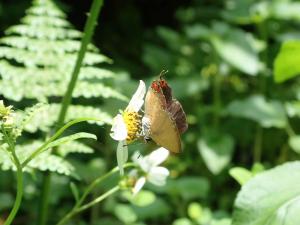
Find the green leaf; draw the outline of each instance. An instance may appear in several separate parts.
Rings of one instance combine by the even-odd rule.
[[[285,105],[286,111],[289,117],[300,117],[300,101],[289,101],[291,102],[286,102]]]
[[[258,95],[254,95],[256,96],[251,96],[243,100],[236,100],[230,103],[225,111],[230,115],[240,117],[252,120],[258,123],[263,127],[268,128],[272,127],[283,128],[286,126],[287,120],[284,107],[279,101],[274,100],[266,101],[265,97]]]
[[[244,185],[247,181],[251,179],[253,175],[252,172],[244,168],[240,167],[234,167],[229,170],[229,174],[241,185]]]
[[[71,182],[70,184],[70,188],[74,197],[74,198],[76,201],[77,203],[79,199],[79,192],[77,187],[75,183]]]
[[[224,23],[215,23],[213,27],[215,34],[210,40],[212,44],[221,58],[222,58],[231,65],[237,69],[247,74],[252,75],[256,75],[259,71],[261,66],[259,61],[258,54],[252,44],[248,34],[241,30],[235,29],[230,27]]]
[[[274,1],[271,8],[272,11],[271,12],[273,17],[277,19],[284,20],[291,20],[300,21],[300,17],[299,13],[300,9],[300,4],[299,2],[285,1]]]
[[[240,24],[257,24],[262,23],[267,19],[270,17],[272,7],[271,6],[270,7],[271,1],[265,1],[243,0],[234,0],[227,4],[227,8],[223,13],[223,14],[227,20],[233,21]]]
[[[50,143],[46,146],[47,149],[55,147],[69,142],[72,141],[79,139],[86,138],[97,140],[97,136],[93,134],[84,132],[80,132],[78,133],[64,137],[58,139]]]
[[[191,219],[195,220],[199,220],[203,215],[203,209],[201,205],[202,204],[200,204],[196,202],[192,202],[188,207],[188,214]]]
[[[180,219],[176,219],[172,224],[173,225],[193,225],[192,221],[187,218],[178,218]]]
[[[117,218],[123,222],[123,223],[128,224],[135,222],[137,220],[137,216],[133,209],[128,205],[123,204],[119,204],[115,206],[115,208],[114,212]]]
[[[189,176],[187,177],[178,178],[174,184],[176,189],[182,197],[183,199],[188,200],[194,199],[197,198],[206,198],[210,187],[210,185],[207,179],[201,177]]]
[[[288,140],[289,145],[296,153],[300,154],[300,135],[297,135],[289,137],[289,142]]]
[[[212,130],[206,132],[202,138],[198,142],[198,148],[201,155],[206,165],[210,171],[214,174],[218,174],[230,163],[233,152],[234,145],[234,141],[232,137],[231,136],[227,134],[223,134]]]
[[[13,207],[14,202],[14,198],[13,198],[12,194],[6,193],[1,193],[0,196],[1,201],[0,202],[0,209],[1,211],[9,209],[12,207]]]
[[[264,225],[268,224],[273,225],[296,225],[300,220],[300,216],[299,212],[300,208],[300,161],[295,162],[290,162],[261,173],[257,175],[246,183],[242,188],[237,197],[234,204],[233,221],[232,225]]]
[[[156,197],[154,193],[150,191],[142,190],[136,195],[131,198],[131,203],[137,206],[144,207],[151,204],[155,201]]]
[[[165,201],[162,199],[157,197],[153,203],[143,207],[141,207],[133,205],[134,212],[135,212],[138,217],[141,221],[148,219],[155,220],[153,219],[158,219],[160,218],[169,216],[172,211],[169,204]]]
[[[222,218],[220,219],[214,219],[211,221],[211,225],[231,225],[232,223],[230,218]]]
[[[282,46],[279,53],[276,58],[274,64],[274,78],[276,82],[282,82],[292,78],[296,76],[300,73],[300,41],[292,40],[288,41],[286,41]]]

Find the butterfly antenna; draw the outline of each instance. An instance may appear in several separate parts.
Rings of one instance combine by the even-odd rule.
[[[164,75],[165,76],[168,72],[168,70],[162,70],[159,75],[159,78],[162,79]]]

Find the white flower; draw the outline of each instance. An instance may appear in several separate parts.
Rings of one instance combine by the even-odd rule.
[[[125,174],[124,173],[123,166],[126,162],[128,158],[128,149],[127,144],[135,140],[138,136],[140,132],[141,126],[141,117],[138,113],[144,103],[144,97],[146,93],[146,85],[141,79],[139,85],[124,112],[118,114],[113,120],[110,136],[115,140],[119,141],[117,149],[117,160],[121,175]]]
[[[139,178],[137,180],[133,189],[133,193],[134,195],[140,191],[146,182],[147,181],[148,181],[153,184],[158,186],[162,186],[165,185],[167,177],[169,176],[169,170],[164,167],[160,166],[159,165],[166,160],[169,154],[168,150],[162,147],[161,147],[151,153],[147,156],[143,157],[139,153],[135,153],[133,156],[133,161],[138,164],[144,173],[144,175]],[[136,174],[134,171],[132,174]]]

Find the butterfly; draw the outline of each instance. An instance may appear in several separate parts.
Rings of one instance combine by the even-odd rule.
[[[145,102],[145,113],[142,119],[142,128],[145,140],[151,139],[160,146],[165,148],[174,153],[178,153],[181,152],[181,142],[180,135],[187,130],[188,126],[185,113],[181,105],[177,100],[172,97],[172,91],[165,79],[164,80],[161,75],[158,80],[154,80],[148,90],[146,95]]]

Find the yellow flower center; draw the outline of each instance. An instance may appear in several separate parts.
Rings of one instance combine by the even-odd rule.
[[[141,115],[140,115],[136,112],[125,111],[122,116],[126,125],[127,133],[126,141],[128,143],[132,142],[137,139],[139,132],[140,134],[141,128]]]

